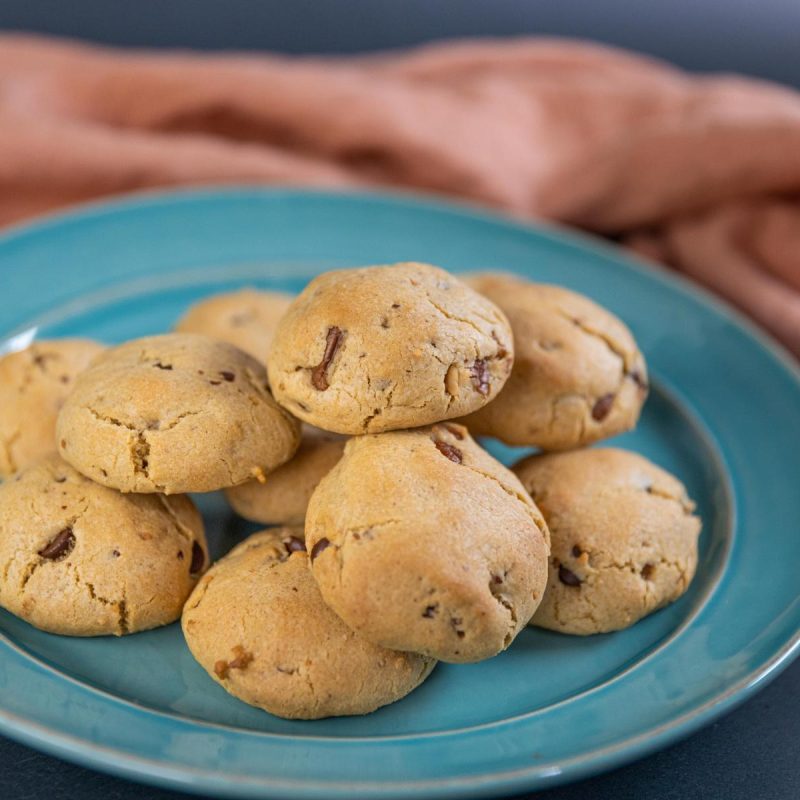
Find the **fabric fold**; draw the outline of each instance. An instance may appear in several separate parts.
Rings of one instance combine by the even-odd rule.
[[[344,58],[294,58],[265,55],[213,55],[116,50],[27,36],[0,36],[0,225],[87,199],[144,188],[216,183],[290,184],[334,188],[402,187],[464,198],[529,219],[552,219],[612,238],[687,274],[741,307],[800,356],[800,94],[787,88],[734,76],[693,76],[652,59],[588,43],[535,39],[443,43],[408,52]]]

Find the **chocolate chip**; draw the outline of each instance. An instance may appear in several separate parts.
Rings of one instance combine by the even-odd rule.
[[[116,558],[120,557],[120,555],[121,555],[119,550],[115,548],[115,549],[112,550],[112,556]],[[180,555],[182,556],[182,552]]]
[[[194,541],[192,545],[192,553],[190,567],[190,574],[198,574],[202,569],[205,563],[205,552],[198,542]]]
[[[401,307],[399,303],[393,303],[391,306],[391,308],[395,309],[399,309]]]
[[[253,659],[253,655],[245,650],[241,645],[236,645],[232,650],[234,657],[227,665],[228,669],[244,669]]]
[[[646,391],[649,389],[649,385],[642,375],[638,370],[634,370],[628,374],[631,379],[641,390]]]
[[[214,671],[218,678],[223,679],[227,678],[228,672],[228,662],[224,660],[217,660],[214,665]]]
[[[235,382],[235,373],[228,371],[221,371],[219,374],[225,381],[230,382]]]
[[[472,382],[476,390],[484,396],[488,395],[490,387],[490,372],[487,363],[487,359],[479,359],[475,361],[470,370]]]
[[[463,462],[463,454],[459,449],[452,445],[441,440],[435,440],[434,443],[439,452],[455,463],[460,464]]]
[[[649,563],[645,564],[641,571],[641,575],[644,580],[650,581],[654,576],[656,569],[655,565]]]
[[[381,327],[387,330],[390,326],[388,319],[384,316],[381,321]]]
[[[574,573],[563,565],[559,565],[559,580],[564,584],[573,587],[579,587],[583,581]]]
[[[312,548],[310,555],[311,562],[313,561],[326,549],[331,545],[330,541],[326,538],[321,538]]]
[[[164,364],[159,361],[153,364],[154,367],[162,370],[169,371],[173,370],[173,366],[170,364]]]
[[[179,550],[177,553],[177,559],[182,561],[183,559],[184,561],[184,554],[182,550]]]
[[[343,337],[343,331],[334,325],[328,329],[323,357],[321,361],[313,370],[311,374],[311,380],[314,387],[320,391],[325,391],[330,386],[327,377],[327,369],[334,357]]]
[[[581,549],[578,545],[574,545],[572,548],[572,555],[577,558],[580,557],[583,551]]]
[[[67,527],[62,530],[44,547],[37,554],[46,559],[55,561],[60,560],[71,552],[75,543],[75,538],[71,527]]]
[[[290,554],[294,552],[306,552],[306,547],[305,542],[301,539],[297,537],[292,536],[287,540],[284,543],[287,550]]]
[[[438,603],[433,605],[427,605],[422,615],[423,618],[434,618],[435,614],[438,607]]]
[[[444,427],[449,433],[459,440],[463,440],[464,437],[461,429],[453,425],[445,424]]]
[[[498,575],[494,575],[493,574],[492,579],[495,584],[502,584],[503,582],[503,578]]]
[[[614,394],[605,394],[598,399],[593,406],[591,414],[593,419],[599,422],[605,419],[608,415],[614,402],[615,396]]]

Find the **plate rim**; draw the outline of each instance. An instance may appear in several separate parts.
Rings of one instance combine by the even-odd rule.
[[[469,202],[455,202],[416,192],[337,192],[307,188],[235,186],[147,190],[71,206],[9,227],[0,232],[0,249],[27,237],[45,235],[55,228],[136,210],[137,208],[257,196],[263,198],[376,201],[417,211],[424,210],[458,216],[467,221],[488,222],[520,232],[537,234],[553,243],[575,247],[588,254],[599,252],[659,283],[667,284],[741,330],[791,378],[800,392],[800,366],[782,345],[729,303],[681,275],[588,234],[549,223],[526,223]],[[248,776],[244,782],[231,784],[232,772],[214,773],[223,783],[198,784],[197,776],[208,777],[203,770],[137,756],[119,747],[108,747],[34,723],[0,707],[0,732],[45,751],[100,770],[169,787],[204,793],[223,791],[234,796],[251,797],[262,791],[290,792],[292,796],[323,796],[334,791],[356,791],[362,796],[407,796],[426,789],[441,794],[480,795],[529,787],[533,776],[541,778],[542,764],[508,772],[495,772],[472,776],[404,781],[400,791],[386,783],[319,782]],[[654,751],[689,734],[746,700],[780,673],[800,652],[800,629],[756,668],[699,706],[648,731],[579,756],[547,784],[552,785],[610,769]]]

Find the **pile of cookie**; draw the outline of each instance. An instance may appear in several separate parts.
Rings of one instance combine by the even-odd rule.
[[[366,713],[405,696],[427,678],[437,661],[475,662],[501,653],[528,624],[581,636],[624,628],[682,595],[695,573],[700,522],[681,482],[634,452],[586,446],[634,427],[649,389],[646,366],[630,332],[618,318],[578,293],[498,273],[457,278],[431,265],[407,263],[330,272],[315,278],[297,298],[251,290],[211,298],[190,309],[173,333],[140,339],[109,349],[79,339],[39,342],[0,361],[0,605],[43,630],[65,635],[130,634],[180,619],[189,650],[213,679],[243,701],[290,719]],[[186,493],[223,490],[238,515],[270,527],[247,538],[210,566],[203,521]],[[482,448],[472,435],[539,449],[509,470]]]

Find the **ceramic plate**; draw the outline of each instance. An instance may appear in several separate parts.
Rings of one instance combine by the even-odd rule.
[[[192,660],[177,625],[124,638],[73,639],[44,634],[6,613],[0,614],[0,731],[33,746],[85,765],[150,782],[221,796],[307,798],[480,796],[531,790],[604,770],[652,751],[703,725],[764,684],[797,652],[800,626],[797,567],[800,562],[800,379],[789,359],[728,309],[675,277],[635,262],[612,247],[552,230],[528,227],[461,207],[407,198],[286,191],[231,190],[155,195],[91,207],[11,231],[0,240],[0,330],[4,349],[24,346],[31,338],[81,335],[114,342],[167,330],[189,304],[206,295],[247,285],[297,291],[317,272],[333,267],[423,259],[453,270],[500,268],[582,291],[619,314],[632,328],[652,369],[653,389],[638,429],[613,441],[640,452],[684,479],[704,521],[697,577],[681,600],[623,632],[580,639],[527,628],[505,654],[474,666],[439,665],[427,682],[405,700],[367,716],[307,722],[281,720],[234,700]],[[232,515],[218,494],[200,498],[216,557],[251,530]],[[507,462],[520,453],[493,448]]]

